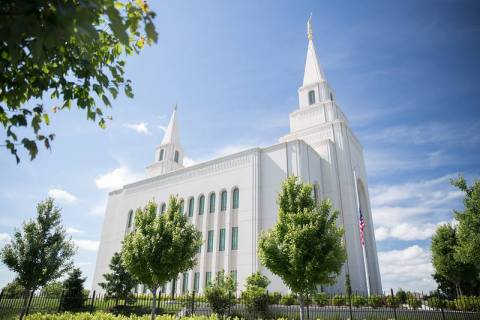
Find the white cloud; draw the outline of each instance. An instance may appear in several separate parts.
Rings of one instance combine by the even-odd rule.
[[[382,241],[391,238],[405,241],[418,240],[424,240],[428,239],[432,236],[439,225],[447,222],[442,221],[436,224],[430,223],[423,224],[419,225],[415,225],[407,223],[402,223],[389,228],[384,226],[375,229],[375,237],[377,241]]]
[[[91,215],[96,216],[103,216],[105,212],[106,208],[106,204],[105,203],[101,203],[101,204],[96,205],[90,209],[88,213]]]
[[[74,243],[81,249],[88,251],[92,251],[96,252],[98,249],[99,245],[99,241],[87,240],[78,239],[74,239]]]
[[[194,165],[198,163],[197,161],[193,160],[193,159],[188,157],[184,157],[183,160],[183,164],[185,167],[189,167]]]
[[[77,199],[74,195],[66,191],[59,188],[54,188],[49,190],[48,191],[48,196],[54,198],[58,201],[64,203],[74,203]]]
[[[150,134],[148,127],[148,123],[144,122],[138,122],[140,123],[126,124],[125,123],[125,127],[134,130],[138,133],[140,133],[148,135]]]
[[[72,234],[80,234],[84,233],[84,231],[79,229],[77,229],[73,227],[67,227],[66,230],[67,233]]]
[[[141,178],[142,175],[131,172],[129,168],[125,166],[121,166],[111,171],[99,176],[95,179],[95,183],[98,189],[114,190],[122,187],[126,184],[132,182]]]
[[[387,289],[392,288],[401,288],[405,290],[419,291],[420,290],[428,291],[436,287],[435,283],[431,276],[434,271],[431,262],[431,257],[430,252],[417,245],[413,245],[404,249],[378,252],[378,256],[382,280],[382,286]]]
[[[162,125],[158,125],[158,127],[161,131],[165,132],[167,127]]]

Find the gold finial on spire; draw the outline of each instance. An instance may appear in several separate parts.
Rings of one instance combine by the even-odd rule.
[[[309,18],[307,22],[307,36],[309,40],[313,40],[313,33],[312,24],[311,26],[312,13],[311,13]]]

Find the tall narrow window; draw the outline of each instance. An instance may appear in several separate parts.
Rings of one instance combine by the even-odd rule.
[[[239,207],[239,190],[240,189],[236,188],[233,190],[233,194],[232,207],[234,209],[238,209]]]
[[[227,207],[227,190],[226,192],[225,190],[221,192],[221,211],[226,211]]]
[[[131,228],[133,220],[133,210],[131,210],[128,212],[127,227],[127,228]]]
[[[182,293],[184,294],[188,292],[188,272],[184,272],[183,275],[182,289]]]
[[[233,280],[236,285],[237,283],[237,270],[234,270],[230,271],[230,276],[232,280]]]
[[[213,230],[209,230],[208,232],[207,245],[207,252],[212,252],[213,250],[214,231]]]
[[[233,250],[237,250],[238,248],[238,227],[232,227],[232,232],[231,245],[231,249]]]
[[[308,92],[309,105],[311,105],[315,104],[315,92],[316,91],[312,90]]]
[[[166,209],[166,204],[164,203],[162,203],[160,209],[160,214],[161,214],[165,213]]]
[[[215,193],[211,193],[209,199],[209,213],[214,213],[215,211],[215,207],[216,197]]]
[[[207,287],[211,285],[211,276],[212,276],[211,272],[206,272],[205,283],[205,287]]]
[[[194,212],[194,199],[192,196],[189,200],[188,215],[190,217],[192,217]]]
[[[219,251],[224,251],[225,249],[225,230],[223,227],[221,230],[220,228],[219,241]]]
[[[174,156],[174,160],[177,164],[179,161],[179,152],[177,151],[175,151]]]
[[[313,187],[313,193],[315,194],[313,194],[315,202],[316,204],[318,201],[319,195],[318,191],[318,187],[316,183],[315,183]]]
[[[161,149],[160,152],[159,157],[159,161],[162,161],[164,158],[164,149]]]
[[[184,214],[184,201],[182,198],[180,201],[180,213],[183,214]]]
[[[202,244],[199,248],[198,253],[201,253],[201,250],[204,242],[203,239],[203,235],[201,231],[199,232],[200,234],[200,238],[202,242]]]
[[[194,292],[195,290],[198,294],[199,289],[200,279],[200,274],[199,272],[195,272],[194,275]]]
[[[333,99],[333,95],[331,91],[330,93],[330,97],[331,101],[335,100]]]
[[[177,278],[173,279],[171,283],[172,283],[171,290],[171,295],[174,296],[176,292],[177,279],[175,279]]]
[[[204,210],[205,198],[203,194],[199,199],[199,204],[198,213],[199,215],[203,215],[204,214]]]

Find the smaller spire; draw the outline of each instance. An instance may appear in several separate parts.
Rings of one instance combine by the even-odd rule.
[[[311,22],[312,18],[312,13],[310,13],[310,16],[307,22],[307,34],[308,40],[313,40],[313,30]]]
[[[168,125],[165,131],[165,134],[161,143],[162,145],[169,144],[179,144],[179,130],[176,117],[177,109],[177,105],[175,105],[174,109],[172,114]]]

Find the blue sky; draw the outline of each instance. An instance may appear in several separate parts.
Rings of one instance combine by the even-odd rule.
[[[158,44],[127,60],[127,74],[133,81],[135,99],[120,97],[109,112],[114,118],[103,131],[85,120],[85,115],[78,111],[53,114],[50,130],[57,135],[51,151],[42,151],[35,161],[29,162],[25,154],[19,166],[5,150],[0,158],[0,240],[3,244],[24,219],[35,217],[35,204],[51,194],[62,208],[64,223],[79,247],[75,260],[91,281],[103,219],[103,211],[108,191],[122,184],[142,177],[146,166],[153,161],[155,145],[160,142],[174,104],[178,103],[182,145],[191,164],[254,146],[265,146],[276,143],[279,137],[288,132],[288,114],[297,108],[297,89],[301,85],[307,45],[305,20],[313,13],[314,37],[320,62],[343,110],[364,147],[382,277],[384,288],[432,290],[429,238],[438,223],[452,220],[451,209],[461,208],[461,194],[448,184],[450,178],[462,172],[469,180],[480,177],[480,89],[480,4],[474,1],[301,1],[166,1],[161,3],[150,1],[157,14]],[[0,264],[0,287],[15,276]]]

